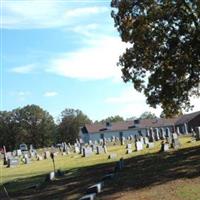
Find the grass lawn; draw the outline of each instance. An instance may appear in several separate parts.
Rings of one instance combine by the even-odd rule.
[[[14,199],[78,199],[85,191],[88,186],[100,180],[103,175],[113,170],[116,161],[123,157],[125,160],[125,168],[110,182],[105,183],[104,191],[99,195],[99,199],[134,199],[138,199],[149,200],[154,199],[195,200],[200,200],[200,183],[200,142],[190,143],[191,137],[181,137],[181,149],[177,151],[171,150],[167,153],[159,153],[160,147],[160,142],[156,143],[155,148],[131,153],[133,154],[126,154],[125,146],[121,146],[117,145],[108,147],[108,153],[117,152],[117,160],[108,160],[108,155],[94,155],[88,158],[84,158],[80,155],[74,154],[63,156],[60,155],[55,158],[56,168],[65,171],[65,176],[61,177],[50,183],[44,183],[45,175],[53,170],[52,160],[33,161],[28,165],[20,164],[20,166],[13,168],[9,168],[1,167],[1,181],[5,186],[10,196]],[[39,187],[28,189],[28,187],[41,183]]]

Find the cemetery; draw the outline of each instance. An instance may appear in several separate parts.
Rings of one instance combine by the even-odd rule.
[[[37,149],[31,146],[24,150],[18,149],[12,152],[7,152],[1,158],[1,171],[3,184],[1,187],[0,199],[37,199],[41,198],[46,199],[98,199],[131,199],[131,195],[135,195],[135,191],[139,196],[135,198],[139,200],[141,195],[149,199],[153,199],[153,194],[160,186],[163,191],[162,185],[168,188],[172,187],[171,184],[176,186],[176,181],[181,181],[182,188],[180,185],[175,188],[177,199],[181,199],[182,189],[190,190],[191,185],[195,188],[189,194],[193,200],[200,199],[200,194],[194,191],[200,191],[200,182],[199,178],[200,174],[200,142],[199,138],[200,132],[197,131],[193,134],[180,135],[174,132],[163,138],[159,133],[157,137],[147,136],[129,137],[120,139],[116,138],[108,139],[102,139],[98,141],[89,141],[89,143],[83,143],[81,139],[73,145],[63,142],[61,146]],[[151,193],[144,193],[145,187]],[[167,194],[163,193],[171,198],[174,194]],[[164,199],[162,195],[159,197],[155,199]]]

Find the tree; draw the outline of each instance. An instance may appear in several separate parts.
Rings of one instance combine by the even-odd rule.
[[[61,114],[61,120],[58,126],[58,141],[61,142],[65,141],[70,143],[74,143],[79,136],[79,131],[80,127],[84,125],[86,123],[91,123],[91,121],[82,111],[73,109],[65,109]]]
[[[126,49],[125,53],[120,57],[118,65],[122,66],[123,80],[126,82],[130,81],[134,83],[134,88],[138,91],[144,93],[147,99],[147,103],[154,108],[159,104],[162,108],[166,116],[170,116],[178,114],[184,109],[188,110],[192,108],[190,101],[190,96],[200,96],[200,51],[200,0],[188,0],[177,1],[171,0],[163,1],[165,0],[113,0],[111,5],[114,9],[111,14],[114,20],[115,26],[119,32],[123,42],[129,43],[130,47]]]
[[[150,112],[145,111],[147,112],[142,113],[140,117],[140,119],[156,119],[157,118],[155,114]]]
[[[107,117],[107,118],[100,121],[101,122],[103,123],[108,122],[117,122],[124,121],[123,117],[122,117],[118,115],[114,116]]]
[[[133,116],[134,117],[130,117],[125,120],[127,121],[133,121],[137,119],[137,117]]]
[[[22,108],[15,109],[9,112],[5,111],[0,112],[0,146],[4,145],[11,150],[19,147],[19,144],[23,143],[32,144],[36,147],[41,147],[48,146],[54,142],[55,130],[55,126],[53,118],[49,113],[45,111],[37,105],[29,105]]]

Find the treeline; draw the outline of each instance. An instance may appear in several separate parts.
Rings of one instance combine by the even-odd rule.
[[[18,108],[11,111],[0,111],[0,147],[5,145],[7,149],[14,149],[19,147],[19,144],[25,143],[30,144],[37,148],[47,146],[64,141],[68,143],[74,143],[79,135],[79,128],[86,123],[93,123],[91,119],[80,110],[70,109],[66,109],[61,113],[60,117],[56,123],[51,115],[46,111],[36,105],[28,105],[22,108]],[[103,123],[108,121],[111,122],[124,121],[124,119],[118,115],[109,117],[100,121],[95,121],[94,123],[102,122]],[[141,118],[148,118],[155,117],[150,113],[146,112],[141,115]]]
[[[46,111],[36,105],[28,105],[22,108],[18,108],[11,111],[0,111],[0,147],[5,145],[7,149],[13,149],[18,148],[21,143],[31,144],[35,147],[40,147],[49,146],[53,144],[58,142],[65,141],[73,143],[78,136],[79,132],[79,128],[82,124],[87,123],[91,123],[91,120],[84,114],[79,110],[71,109],[67,109],[62,112],[60,118],[57,123],[55,123],[53,117]]]

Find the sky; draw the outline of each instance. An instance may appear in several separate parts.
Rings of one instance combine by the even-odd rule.
[[[154,109],[149,107],[146,103],[144,95],[135,91],[132,84],[123,82],[120,68],[117,64],[119,56],[123,53],[127,45],[121,41],[119,34],[114,26],[114,24],[111,14],[110,0],[5,0],[1,0],[1,110],[10,110],[30,104],[34,104],[38,105],[49,112],[56,119],[64,109],[69,108],[80,109],[93,120],[100,120],[109,116],[118,115],[127,118],[135,116],[138,117],[145,111],[150,111],[154,113],[158,116],[161,112],[160,108]],[[200,110],[199,99],[193,99],[192,102],[195,106],[193,111]]]

